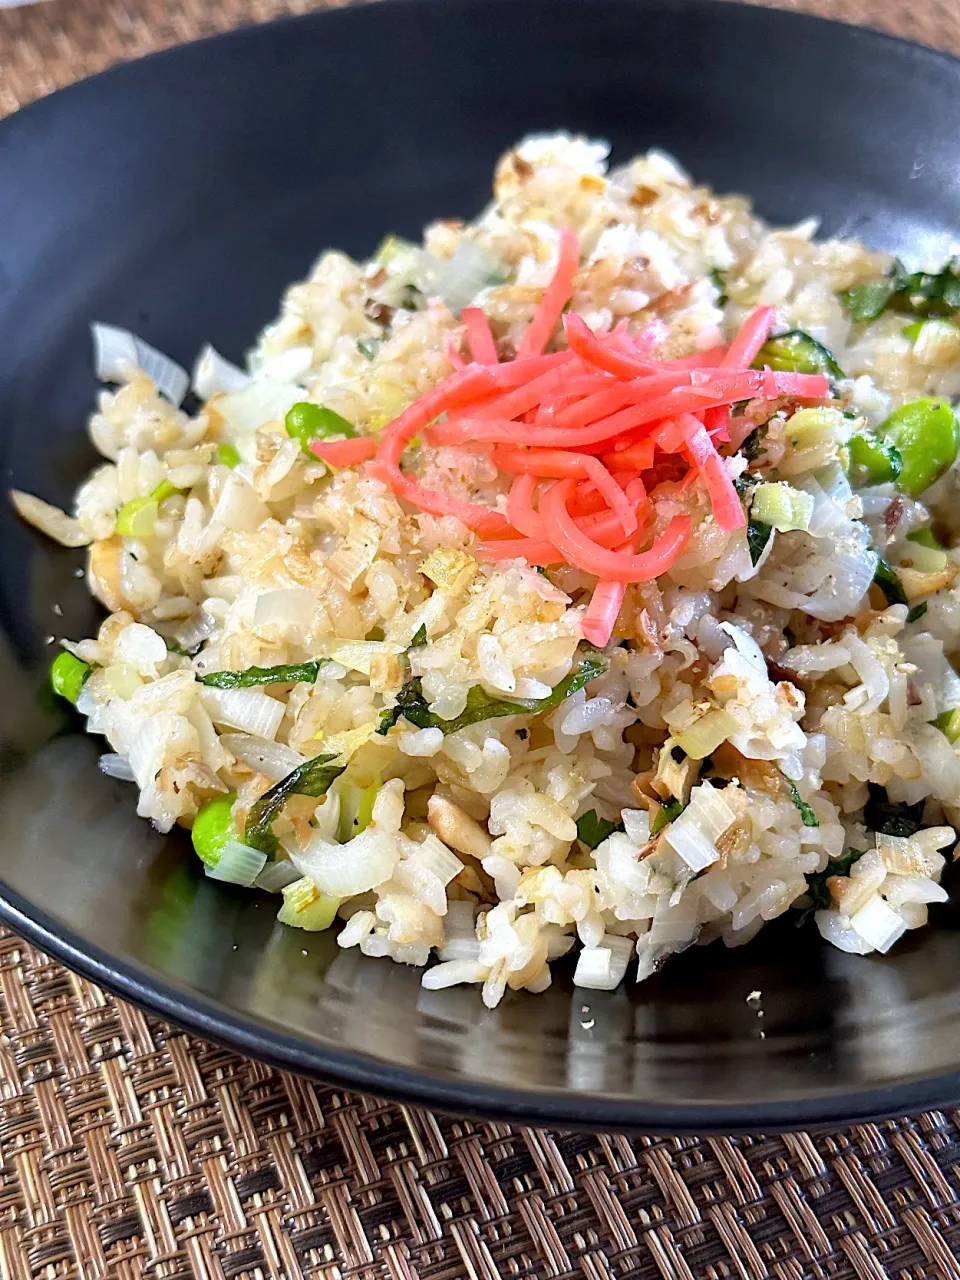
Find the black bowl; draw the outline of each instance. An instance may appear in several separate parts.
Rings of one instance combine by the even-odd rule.
[[[409,235],[438,215],[473,215],[485,202],[496,155],[526,131],[564,128],[610,139],[619,158],[658,144],[718,189],[751,192],[762,214],[782,223],[821,213],[825,232],[857,235],[890,251],[940,244],[960,226],[960,64],[918,47],[811,19],[699,0],[395,0],[247,29],[117,68],[32,106],[0,125],[0,439],[4,480],[64,504],[95,459],[83,427],[95,395],[87,324],[95,318],[127,326],[186,363],[206,339],[235,359],[275,311],[280,291],[329,244],[365,256],[388,229]],[[485,1012],[475,989],[422,993],[417,972],[338,950],[330,935],[303,935],[274,924],[275,901],[204,880],[182,836],[161,837],[136,817],[133,790],[97,772],[98,747],[43,690],[54,637],[89,634],[98,617],[77,574],[81,554],[55,550],[0,507],[0,738],[0,916],[44,949],[106,986],[198,1032],[289,1069],[444,1108],[571,1125],[669,1130],[809,1126],[960,1101],[960,947],[949,910],[883,959],[844,956],[783,921],[743,950],[693,949],[646,983],[605,994],[574,992],[563,975],[545,996],[509,995],[497,1012]]]

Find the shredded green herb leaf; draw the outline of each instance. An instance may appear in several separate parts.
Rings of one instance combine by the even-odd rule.
[[[301,664],[281,665],[266,667],[251,667],[241,671],[232,671],[228,670],[209,673],[198,678],[203,685],[220,689],[233,689],[246,688],[278,682],[295,683],[315,683],[320,667],[324,664],[319,660],[312,660]]]
[[[960,308],[960,259],[950,259],[939,273],[908,272],[897,258],[883,278],[840,293],[839,299],[855,320],[866,322],[876,318],[889,307],[895,311],[920,317],[935,316],[950,316]]]
[[[577,838],[592,851],[596,848],[614,832],[622,832],[624,827],[622,822],[616,823],[598,816],[595,810],[590,810],[577,819]]]
[[[787,784],[792,801],[800,813],[803,825],[809,827],[819,827],[819,822],[811,806],[803,800],[796,786],[791,780],[787,779]]]
[[[679,816],[686,806],[679,799],[674,799],[668,804],[661,806],[650,829],[651,836],[657,835]]]
[[[357,340],[357,348],[369,361],[373,360],[382,341],[377,338],[362,338]]]
[[[271,858],[275,856],[279,843],[272,830],[272,825],[289,797],[295,793],[317,798],[325,795],[333,781],[344,771],[345,765],[335,766],[329,763],[338,757],[331,754],[323,754],[306,761],[266,792],[250,809],[245,826],[245,843],[265,853]]]
[[[747,539],[752,565],[757,565],[767,545],[772,534],[772,526],[761,521],[749,519],[747,527]]]
[[[506,700],[493,697],[480,686],[474,686],[468,691],[466,708],[457,718],[446,720],[431,713],[422,692],[420,677],[410,680],[400,689],[396,706],[382,711],[378,734],[385,735],[402,717],[418,728],[439,728],[447,735],[470,725],[489,719],[507,716],[540,714],[556,707],[606,670],[607,660],[596,650],[586,650],[585,655],[571,673],[552,690],[551,694],[541,699]]]
[[[922,828],[923,801],[913,805],[891,802],[884,788],[877,784],[869,783],[869,798],[864,808],[863,822],[870,830],[891,836],[910,837]]]
[[[415,633],[408,647],[408,651],[417,648],[425,646],[428,641],[427,631],[425,623],[421,625]]]
[[[906,623],[912,623],[918,621],[927,612],[928,606],[928,601],[923,601],[909,609],[907,616]]]
[[[744,440],[739,451],[749,462],[755,461],[765,450],[761,447],[769,428],[769,422],[757,426]]]
[[[907,598],[900,577],[881,556],[878,561],[873,581],[882,591],[889,605],[908,604]]]

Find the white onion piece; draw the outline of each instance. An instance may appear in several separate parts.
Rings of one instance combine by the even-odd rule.
[[[252,436],[265,422],[283,419],[293,404],[304,399],[305,391],[295,384],[259,377],[250,380],[244,387],[218,398],[215,405],[217,411],[226,421],[231,434],[242,436]]]
[[[101,772],[107,776],[127,782],[135,782],[135,776],[126,758],[122,755],[114,753],[105,753],[99,757],[98,766]]]
[[[872,948],[882,953],[887,952],[906,930],[906,924],[902,916],[878,895],[870,899],[850,920],[850,927]]]
[[[180,406],[190,384],[190,377],[185,369],[163,353],[124,329],[95,322],[91,327],[94,345],[95,374],[102,382],[125,383],[139,368],[151,378],[160,394],[176,407]]]
[[[220,355],[210,344],[206,344],[199,354],[195,363],[192,376],[192,388],[199,397],[205,401],[218,394],[241,390],[250,380],[250,376],[243,370]]]
[[[251,735],[274,740],[286,708],[283,703],[256,689],[221,690],[205,687],[200,692],[201,701],[214,722],[234,728]]]
[[[225,749],[257,772],[269,777],[279,780],[287,776],[303,763],[304,757],[294,749],[286,745],[244,733],[222,734],[219,741]]]
[[[728,622],[721,622],[719,625],[721,630],[731,637],[736,648],[742,656],[765,676],[767,675],[767,667],[765,658],[758,644],[745,630]]]
[[[860,955],[867,955],[873,948],[860,934],[853,930],[837,910],[822,910],[816,912],[814,918],[819,932],[825,940],[844,952]]]

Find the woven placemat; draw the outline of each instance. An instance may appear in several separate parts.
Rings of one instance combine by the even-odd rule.
[[[8,934],[0,933],[0,1275],[5,1280],[198,1277],[204,1280],[294,1280],[307,1275],[339,1280],[432,1280],[554,1277],[587,1280],[808,1280],[960,1280],[960,1113],[935,1113],[832,1133],[743,1138],[598,1138],[458,1120],[310,1084],[190,1037],[99,990]],[[52,0],[23,9],[0,11],[0,114],[111,63],[239,24],[315,7],[307,0]],[[872,25],[960,53],[960,0],[783,0],[782,6]]]

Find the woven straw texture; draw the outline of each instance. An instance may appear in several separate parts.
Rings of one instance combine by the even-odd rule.
[[[960,1280],[960,1114],[937,1113],[827,1134],[737,1138],[595,1138],[452,1119],[312,1085],[187,1036],[100,991],[9,935],[0,933],[0,1276],[5,1280],[50,1280],[148,1277],[213,1280],[435,1280],[552,1277],[585,1280],[940,1280]],[[309,0],[51,0],[25,9],[0,11],[0,114],[117,61],[246,22],[313,7]],[[874,25],[960,54],[960,0],[783,0],[783,6]]]

